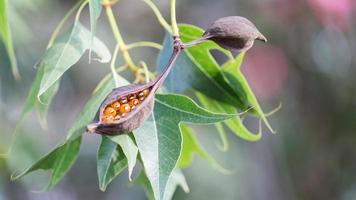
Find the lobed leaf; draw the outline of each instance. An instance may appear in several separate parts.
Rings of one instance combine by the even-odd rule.
[[[225,120],[233,116],[234,115],[220,114],[212,113],[200,107],[192,100],[186,96],[169,94],[167,95],[157,94],[156,97],[154,110],[152,115],[141,127],[134,131],[135,138],[148,178],[150,182],[156,199],[165,199],[165,193],[168,180],[172,172],[175,168],[182,148],[182,137],[179,128],[179,124],[182,122],[204,124],[213,123]]]
[[[213,57],[210,52],[212,50],[220,50],[221,52],[225,52],[218,45],[211,41],[207,41],[199,45],[185,49],[178,58],[171,72],[166,79],[164,86],[171,92],[175,92],[179,93],[190,89],[194,89],[201,92],[210,97],[218,100],[222,102],[228,103],[243,110],[247,108],[248,104],[245,93],[242,89],[237,92],[229,84],[222,75],[220,71],[220,67]],[[203,30],[193,25],[180,25],[179,28],[182,41],[187,42],[195,39],[199,37],[203,34]],[[164,41],[162,49],[158,58],[158,70],[163,70],[166,63],[172,50],[172,40],[171,35],[167,34]]]

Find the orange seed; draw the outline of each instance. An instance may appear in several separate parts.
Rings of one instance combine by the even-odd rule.
[[[120,107],[120,113],[126,113],[130,112],[131,109],[129,104],[122,104]]]
[[[119,102],[115,102],[110,106],[113,108],[117,111],[120,109],[120,103]]]
[[[116,114],[116,110],[115,109],[111,107],[107,107],[104,111],[105,116],[106,115],[110,115],[115,116]]]
[[[139,100],[137,99],[133,99],[129,101],[129,105],[131,106],[135,106],[139,104]]]

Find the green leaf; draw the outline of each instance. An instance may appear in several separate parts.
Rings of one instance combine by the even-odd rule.
[[[38,70],[36,74],[35,78],[30,88],[29,94],[28,94],[23,107],[22,110],[20,118],[17,124],[17,127],[20,127],[28,114],[31,110],[35,107],[39,117],[41,126],[45,128],[47,127],[47,116],[49,107],[53,99],[59,88],[59,82],[57,82],[50,87],[43,95],[41,102],[38,100],[37,95],[40,85],[42,77],[43,77],[44,65],[41,65]]]
[[[89,0],[89,6],[90,18],[91,36],[91,44],[92,44],[96,31],[97,21],[101,13],[101,11],[102,9],[100,0]]]
[[[188,186],[185,178],[184,175],[181,170],[177,169],[174,169],[168,181],[166,190],[165,199],[166,200],[171,200],[178,186],[180,186],[183,190],[184,192],[189,193],[189,188]]]
[[[243,53],[236,57],[238,58],[233,60],[229,61],[222,66],[222,73],[226,80],[228,80],[229,84],[232,85],[239,85],[239,88],[235,88],[235,90],[238,90],[241,86],[244,92],[245,90],[246,96],[247,98],[253,108],[258,114],[258,115],[264,122],[268,128],[272,133],[276,133],[275,132],[269,123],[261,107],[258,102],[247,81],[241,72],[240,68],[244,55]]]
[[[130,185],[142,185],[144,188],[146,195],[147,199],[150,200],[155,200],[153,192],[152,187],[149,180],[144,171],[145,170],[141,170],[141,171],[138,177],[134,180],[133,181]]]
[[[91,45],[90,41],[91,33],[78,21],[74,24],[73,28],[61,37],[57,39],[55,43],[47,50],[41,62],[41,65],[45,65],[44,73],[41,82],[39,91],[37,95],[38,98],[46,92],[55,82],[59,80],[62,75],[72,66],[79,60],[84,53]],[[92,47],[94,52],[100,57],[102,62],[109,62],[111,58],[110,52],[105,45],[99,39],[95,37],[93,43]]]
[[[168,181],[166,191],[165,200],[169,200],[172,199],[173,195],[179,185],[187,194],[189,192],[189,188],[186,182],[184,175],[180,169],[174,169]],[[141,185],[144,187],[148,200],[155,200],[152,188],[149,180],[146,175],[144,171],[142,170],[139,175],[131,184],[132,185]]]
[[[171,92],[183,92],[190,89],[193,89],[202,93],[210,98],[222,103],[229,104],[235,107],[240,111],[244,111],[252,106],[254,110],[256,110],[258,115],[272,132],[274,132],[266,118],[259,104],[249,86],[246,80],[242,74],[240,68],[243,58],[243,54],[240,54],[236,59],[230,59],[221,68],[217,63],[209,52],[214,49],[224,52],[223,50],[214,43],[210,41],[207,41],[199,45],[187,49],[179,56],[175,65],[165,81],[165,87]],[[195,39],[199,37],[203,34],[203,30],[193,25],[180,25],[180,32],[182,41],[187,42]],[[158,69],[163,70],[172,50],[172,40],[170,35],[167,35],[164,42],[163,48],[158,58]]]
[[[0,0],[0,38],[3,42],[8,55],[10,60],[13,75],[17,81],[21,78],[21,77],[18,70],[17,62],[13,45],[12,41],[12,37],[8,20],[7,11],[7,0]]]
[[[134,168],[136,164],[136,160],[138,153],[138,149],[137,147],[131,138],[127,135],[120,135],[116,136],[113,136],[109,137],[110,139],[121,147],[128,161],[129,179],[131,182],[131,177],[133,169]]]
[[[179,128],[179,124],[183,122],[204,124],[213,123],[225,120],[233,116],[234,115],[218,114],[210,112],[198,106],[196,103],[186,96],[169,94],[170,95],[163,95],[157,94],[156,97],[153,115],[137,129],[134,132],[135,139],[147,174],[148,179],[149,179],[156,199],[164,199],[165,192],[168,179],[176,165],[182,148],[182,138]]]
[[[29,168],[19,175],[13,177],[17,179],[33,171],[41,169],[52,170],[52,176],[49,184],[48,189],[54,187],[73,164],[78,154],[81,137],[84,132],[86,125],[92,121],[101,103],[115,86],[113,79],[111,78],[103,82],[87,103],[76,118],[68,134],[67,138],[63,144],[50,152]],[[57,166],[58,163],[53,162],[57,160],[64,160],[65,166]],[[122,83],[126,83],[127,81],[119,76]],[[25,111],[27,111],[29,106],[25,104]]]
[[[229,84],[222,75],[220,67],[211,54],[210,51],[215,49],[223,52],[219,46],[213,42],[208,41],[199,45],[185,49],[178,58],[170,73],[165,81],[164,85],[169,91],[178,93],[183,92],[189,89],[194,89],[201,92],[210,97],[218,100],[222,102],[228,103],[243,110],[247,109],[248,104],[245,93],[242,89],[237,92]],[[163,48],[158,58],[158,69],[163,70],[169,58],[173,48],[172,37],[168,34],[167,34],[163,44]],[[182,41],[185,42],[193,40],[199,37],[203,34],[203,30],[195,26],[189,25],[180,25],[179,28]]]
[[[47,128],[47,118],[49,107],[55,95],[58,91],[59,89],[60,83],[61,82],[57,81],[42,95],[41,102],[37,100],[36,96],[37,92],[35,93],[34,98],[35,98],[35,105],[36,111],[37,111],[41,126],[45,128]],[[32,99],[28,101],[30,101],[34,100],[34,99]]]
[[[180,156],[177,165],[178,168],[184,168],[191,164],[193,157],[194,153],[195,153],[210,164],[212,166],[219,171],[223,173],[230,173],[225,169],[219,164],[218,164],[216,160],[209,155],[200,145],[194,135],[192,131],[186,126],[181,124],[180,127],[183,139],[181,155]]]
[[[127,165],[127,160],[121,148],[115,143],[108,138],[106,137],[102,137],[102,141],[98,151],[97,160],[97,167],[99,183],[100,190],[105,191],[109,183],[119,174],[120,174]]]
[[[262,137],[262,133],[261,131],[256,134],[253,133],[248,130],[243,123],[240,117],[241,116],[236,116],[234,117],[223,122],[223,123],[227,125],[230,130],[236,135],[247,141],[257,141]],[[229,105],[218,102],[202,94],[197,92],[196,95],[200,102],[201,102],[202,106],[213,112],[224,113],[226,113],[231,114],[236,113],[236,109],[233,107]]]
[[[217,147],[222,151],[224,152],[228,151],[229,147],[229,145],[226,132],[225,131],[223,125],[223,123],[216,123],[215,126],[218,132],[221,142],[221,144],[217,143]]]
[[[43,170],[51,170],[51,177],[48,185],[46,190],[49,190],[55,186],[61,179],[70,168],[73,164],[77,157],[80,147],[81,141],[81,137],[80,137],[70,142],[67,142],[57,147],[49,153],[43,157],[33,165],[21,173],[17,175],[12,175],[12,180],[18,179],[31,172],[42,169]]]

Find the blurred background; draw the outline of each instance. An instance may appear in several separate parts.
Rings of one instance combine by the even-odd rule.
[[[271,110],[282,102],[283,108],[269,119],[278,133],[274,135],[266,131],[261,141],[250,143],[229,134],[230,149],[227,153],[221,152],[216,148],[217,132],[209,126],[194,126],[200,142],[222,165],[235,172],[231,175],[224,175],[211,168],[206,162],[196,157],[192,166],[184,170],[191,191],[187,195],[179,188],[173,199],[265,200],[294,199],[336,199],[347,200],[356,199],[356,19],[356,1],[350,0],[177,0],[178,22],[196,24],[204,29],[220,16],[239,15],[249,18],[270,41],[266,44],[257,43],[255,47],[247,53],[242,69],[266,112]],[[86,54],[77,65],[70,69],[61,82],[60,90],[51,106],[48,121],[48,127],[45,131],[40,127],[35,113],[31,114],[21,131],[14,153],[8,163],[0,162],[0,200],[17,199],[145,199],[144,190],[140,187],[127,187],[127,175],[126,171],[113,182],[105,193],[99,191],[96,173],[96,150],[101,137],[93,135],[85,137],[78,160],[71,170],[54,190],[44,193],[36,193],[46,185],[46,176],[40,174],[34,179],[28,178],[12,183],[9,177],[12,172],[25,168],[54,146],[65,137],[73,119],[89,97],[96,85],[109,71],[109,66],[94,62],[88,65]],[[16,82],[11,75],[8,59],[3,44],[0,44],[0,151],[5,152],[11,140],[11,135],[36,72],[34,65],[44,52],[51,33],[64,14],[76,2],[67,0],[11,0],[9,16],[21,74],[23,78],[21,82]],[[118,18],[120,28],[127,43],[143,40],[149,40],[161,43],[165,33],[148,7],[140,0],[121,0],[115,7],[115,13]],[[158,52],[154,49],[138,49],[131,52],[136,61],[145,60],[151,69],[155,69],[156,57]],[[103,12],[98,25],[98,35],[113,51],[114,40]],[[155,0],[165,17],[169,18],[169,0]],[[88,26],[88,11],[82,14],[81,21]]]

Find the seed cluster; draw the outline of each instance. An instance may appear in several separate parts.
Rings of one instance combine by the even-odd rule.
[[[104,123],[110,123],[118,120],[125,117],[130,112],[136,109],[149,94],[150,93],[150,89],[143,89],[145,90],[136,93],[121,97],[117,100],[106,106],[101,116],[100,121]]]

